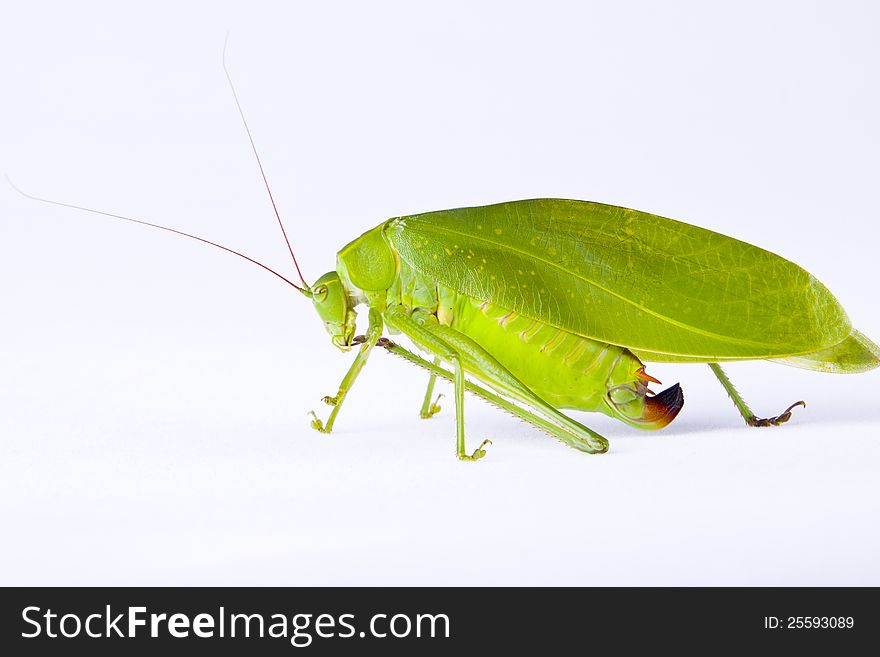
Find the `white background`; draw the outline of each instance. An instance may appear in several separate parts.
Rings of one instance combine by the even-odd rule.
[[[376,352],[346,404],[333,437],[310,431],[305,414],[335,389],[351,360],[333,348],[308,303],[263,271],[207,247],[130,225],[32,202],[0,187],[0,584],[277,584],[880,585],[879,372],[850,376],[817,374],[760,362],[729,367],[732,378],[759,414],[775,414],[797,398],[809,402],[785,428],[747,429],[706,366],[654,365],[650,371],[667,385],[681,380],[688,403],[664,432],[642,433],[596,415],[577,416],[611,440],[607,456],[585,456],[471,398],[467,407],[470,446],[492,437],[487,459],[475,464],[455,460],[452,408],[427,422],[416,417],[426,376],[386,354]],[[388,216],[538,196],[581,198],[624,205],[696,223],[772,249],[811,270],[838,296],[858,328],[880,340],[876,285],[878,202],[878,14],[871,2],[713,3],[246,3],[5,3],[0,36],[0,167],[32,193],[166,223],[226,243],[289,273],[289,263],[221,69],[222,38],[230,30],[229,65],[304,270],[311,280],[333,267],[335,250]]]

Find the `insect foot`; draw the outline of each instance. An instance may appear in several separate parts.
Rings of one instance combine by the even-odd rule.
[[[788,421],[791,417],[791,411],[798,406],[806,407],[805,401],[799,401],[792,404],[781,414],[777,416],[769,418],[757,418],[756,416],[752,416],[746,419],[747,425],[755,427],[759,427],[778,426]]]
[[[427,409],[420,412],[420,417],[423,419],[429,419],[439,412],[440,412],[441,408],[439,404],[440,399],[443,397],[443,394],[438,394],[435,400],[430,405]]]
[[[321,398],[321,401],[328,405],[332,406],[336,406],[339,400],[338,397],[332,396],[325,396]]]
[[[309,414],[312,418],[310,425],[312,428],[322,433],[329,433],[329,431],[325,429],[323,422],[318,418],[314,411],[309,411]]]
[[[483,448],[488,445],[492,444],[492,440],[486,439],[481,444],[473,453],[473,454],[469,456],[465,454],[459,454],[459,459],[466,461],[476,461],[482,458],[486,455],[486,450]]]

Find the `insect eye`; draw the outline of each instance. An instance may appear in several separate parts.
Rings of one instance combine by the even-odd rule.
[[[314,289],[314,293],[315,297],[319,302],[324,300],[326,298],[328,290],[326,286],[322,285]]]

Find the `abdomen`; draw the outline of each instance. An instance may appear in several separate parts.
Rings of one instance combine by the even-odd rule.
[[[516,313],[506,308],[441,288],[438,320],[470,337],[491,354],[534,392],[554,407],[590,411],[609,412],[605,399],[610,379],[630,380],[642,364],[628,349],[583,337]]]

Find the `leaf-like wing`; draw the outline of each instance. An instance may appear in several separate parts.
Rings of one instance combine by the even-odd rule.
[[[756,246],[695,226],[643,212],[591,202],[551,199],[537,199],[399,217],[388,222],[385,232],[403,259],[417,270],[466,295],[502,305],[517,312],[591,338],[637,350],[707,359],[747,359],[777,357],[817,351],[838,344],[850,334],[851,326],[843,308],[823,284],[796,264]]]
[[[830,373],[861,373],[880,367],[880,347],[858,331],[854,329],[849,337],[837,345],[813,353],[803,354],[777,359],[770,360],[799,368]]]

